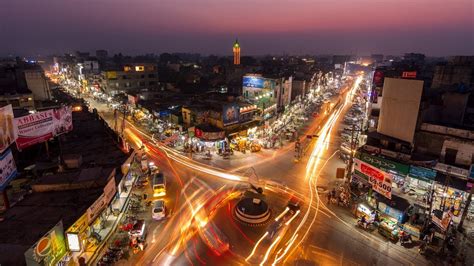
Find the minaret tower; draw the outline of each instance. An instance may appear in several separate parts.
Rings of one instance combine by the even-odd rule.
[[[236,40],[233,46],[234,61],[234,65],[240,65],[240,45],[237,39]]]

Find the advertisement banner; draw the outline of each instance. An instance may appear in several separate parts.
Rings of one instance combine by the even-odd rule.
[[[70,106],[66,106],[58,109],[52,109],[31,114],[23,117],[15,118],[15,122],[18,132],[17,146],[19,150],[21,150],[30,146],[46,141],[55,136],[68,132],[72,130],[72,110]]]
[[[238,104],[228,104],[223,106],[222,117],[224,127],[225,126],[237,123],[239,122],[240,112],[240,108]]]
[[[377,156],[373,156],[365,153],[360,153],[360,152],[356,154],[356,157],[363,161],[367,163],[383,170],[383,171],[395,173],[405,176],[409,173],[409,166],[404,164],[399,163],[389,160]]]
[[[415,178],[430,182],[434,181],[436,177],[437,173],[436,170],[434,170],[422,167],[416,166],[411,165],[410,168],[409,172],[409,176]]]
[[[17,173],[17,169],[14,160],[11,150],[9,148],[4,154],[0,156],[0,191],[4,191],[3,190],[9,183],[9,181],[15,177]]]
[[[384,79],[384,72],[380,70],[376,70],[374,74],[373,81],[374,85],[377,87],[383,87]]]
[[[452,217],[452,213],[448,211],[443,212],[441,218],[436,215],[436,213],[438,213],[441,211],[434,211],[432,214],[431,219],[432,217],[432,222],[438,226],[438,227],[444,231],[446,231],[451,221]]]
[[[223,131],[210,132],[204,131],[198,128],[195,128],[195,137],[205,141],[210,141],[223,140],[225,137],[225,132]]]
[[[57,224],[45,235],[29,249],[24,253],[27,266],[34,265],[45,265],[50,266],[57,265],[66,253],[66,247],[65,238],[63,232],[63,225],[61,221]]]
[[[72,116],[72,107],[70,106],[63,106],[62,108],[56,109],[53,110],[54,124],[54,128],[53,135],[56,136],[72,131],[73,127]]]
[[[104,188],[104,195],[105,195],[104,199],[106,204],[108,204],[113,198],[117,191],[117,185],[116,187],[115,177],[116,171],[114,168],[113,170],[109,177],[109,181],[108,182]]]
[[[0,110],[0,153],[1,153],[7,149],[13,142],[15,142],[18,136],[17,129],[15,125],[14,124],[14,116],[13,112],[12,105],[6,105],[8,106],[1,107]]]
[[[264,83],[265,79],[263,77],[253,76],[244,76],[243,79],[243,87],[251,88],[262,89],[264,88]]]
[[[88,223],[91,224],[92,224],[99,215],[104,208],[106,207],[105,196],[104,194],[101,194],[99,198],[87,209],[87,213]]]
[[[390,174],[387,173],[371,165],[367,164],[360,160],[355,158],[354,161],[354,170],[363,174],[367,176],[370,184],[372,184],[372,189],[390,200],[391,198],[392,180]]]

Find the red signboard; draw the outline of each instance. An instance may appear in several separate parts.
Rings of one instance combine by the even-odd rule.
[[[417,74],[417,72],[415,71],[406,71],[402,73],[402,78],[416,78]]]
[[[375,178],[378,181],[383,181],[384,179],[384,174],[376,169],[371,167],[366,164],[361,164],[361,169],[362,173],[366,174],[367,176]]]
[[[354,161],[354,170],[359,172],[363,174],[368,177],[369,184],[372,184],[372,189],[387,198],[391,200],[392,179],[391,181],[391,175],[379,169],[360,160],[355,158]]]

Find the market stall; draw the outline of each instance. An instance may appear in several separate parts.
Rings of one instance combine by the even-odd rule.
[[[381,235],[395,242],[398,241],[399,231],[400,231],[397,222],[397,220],[391,217],[386,217],[382,218],[379,224],[378,231]]]

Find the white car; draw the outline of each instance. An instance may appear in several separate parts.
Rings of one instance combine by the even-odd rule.
[[[165,218],[166,216],[166,209],[164,200],[158,200],[154,202],[152,210],[152,218],[155,220],[161,220]]]

